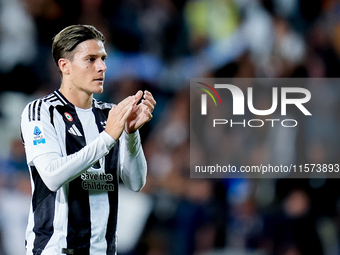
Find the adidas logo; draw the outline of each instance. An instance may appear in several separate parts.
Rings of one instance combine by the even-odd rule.
[[[106,128],[106,125],[107,121],[105,120],[106,121],[101,121],[100,124],[104,127],[102,128]]]
[[[72,128],[69,128],[68,132],[75,136],[80,136],[78,137],[82,136],[82,135],[74,123],[71,127]]]

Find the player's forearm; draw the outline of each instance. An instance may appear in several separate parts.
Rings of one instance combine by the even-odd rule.
[[[99,137],[79,151],[71,155],[66,156],[62,157],[59,153],[49,153],[39,156],[33,160],[33,162],[46,186],[51,190],[54,191],[58,190],[64,184],[71,181],[83,173],[101,158],[106,155],[116,142],[107,133],[102,132]]]
[[[128,135],[125,132],[122,138],[122,142],[120,150],[122,154],[121,155],[121,159],[120,174],[121,178],[126,186],[130,189],[137,192],[141,190],[144,186],[146,182],[147,168],[146,160],[144,154],[141,144],[140,136],[138,131]]]

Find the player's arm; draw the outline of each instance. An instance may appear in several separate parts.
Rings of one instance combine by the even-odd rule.
[[[137,101],[141,100],[140,104],[135,104],[125,124],[125,132],[120,138],[120,159],[119,174],[125,185],[133,191],[140,191],[143,187],[145,185],[147,172],[147,165],[143,150],[141,145],[141,141],[138,130],[147,122],[152,118],[152,113],[156,104],[156,102],[152,94],[148,91],[138,91],[135,96]]]
[[[33,159],[33,164],[37,169],[41,177],[45,184],[51,191],[55,191],[65,184],[73,180],[84,172],[93,165],[101,158],[108,154],[109,150],[113,147],[116,142],[113,138],[104,131],[94,141],[87,145],[82,149],[75,153],[64,157],[60,154],[56,152],[51,152],[40,155]]]
[[[128,134],[124,131],[123,134],[120,138],[119,166],[119,174],[122,180],[127,187],[132,190],[136,192],[141,190],[144,186],[146,182],[147,169],[147,165],[143,150],[141,145],[141,141],[138,129],[135,133]]]
[[[110,128],[107,130],[112,134],[103,131],[93,142],[87,145],[82,149],[72,155],[64,156],[54,128],[50,122],[48,109],[42,107],[40,115],[41,120],[30,120],[28,116],[30,116],[28,107],[25,108],[22,117],[22,126],[21,126],[28,164],[36,167],[44,183],[50,190],[55,191],[63,185],[79,176],[101,158],[106,155],[118,139],[124,127],[126,119],[134,103],[134,98],[131,97],[124,100],[112,110],[112,114],[116,116],[115,123],[108,121]],[[38,135],[32,135],[36,126],[39,130]],[[118,136],[115,140],[111,134]]]

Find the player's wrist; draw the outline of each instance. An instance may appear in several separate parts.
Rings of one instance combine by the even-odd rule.
[[[104,130],[100,135],[102,137],[107,148],[110,149],[113,147],[117,140],[112,137],[108,132]]]
[[[130,155],[134,155],[138,150],[141,144],[139,132],[137,129],[135,132],[128,134],[124,134],[124,135],[123,139],[127,146],[127,150],[129,151]]]

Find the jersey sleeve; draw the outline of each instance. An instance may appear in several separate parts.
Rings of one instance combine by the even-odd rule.
[[[77,152],[73,154],[66,156],[62,157],[56,153],[46,153],[35,158],[33,162],[37,169],[42,179],[46,185],[50,190],[55,191],[59,189],[63,185],[71,181],[82,174],[85,171],[94,164],[101,158],[109,153],[110,150],[116,142],[109,134],[103,131],[96,139]]]
[[[120,138],[119,165],[119,174],[124,184],[130,189],[137,192],[142,189],[146,182],[147,169],[147,165],[144,153],[141,145],[141,141],[138,129],[137,131],[131,134],[127,134],[124,130]]]
[[[50,115],[48,106],[41,101],[37,100],[26,106],[21,116],[21,131],[26,153],[27,164],[32,165],[33,159],[43,154],[52,152],[57,154],[62,155],[61,149],[58,140],[56,132],[50,120]]]

